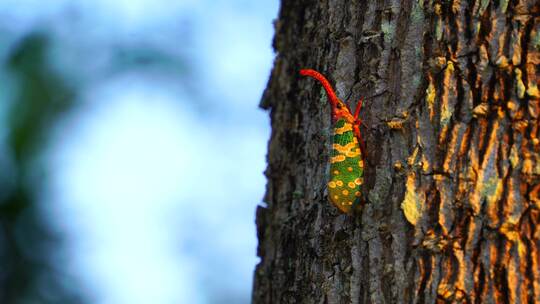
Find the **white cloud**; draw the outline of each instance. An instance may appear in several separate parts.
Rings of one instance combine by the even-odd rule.
[[[56,195],[55,218],[64,220],[58,224],[71,228],[71,239],[75,248],[74,272],[80,275],[85,283],[96,286],[94,293],[101,294],[102,303],[178,303],[178,297],[186,297],[179,303],[194,301],[197,284],[190,260],[177,254],[178,238],[175,223],[167,222],[169,212],[180,200],[183,190],[180,186],[189,167],[189,156],[194,153],[190,144],[190,118],[178,108],[178,100],[151,84],[137,83],[126,79],[105,88],[92,88],[98,91],[90,97],[89,108],[82,109],[73,120],[68,120],[58,132],[60,146],[55,152],[52,166],[55,171],[54,186]]]

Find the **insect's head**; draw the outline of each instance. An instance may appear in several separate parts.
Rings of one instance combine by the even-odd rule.
[[[355,119],[351,113],[351,112],[349,108],[345,103],[338,99],[336,103],[335,104],[331,102],[332,110],[332,118],[335,120],[344,119],[348,122],[353,124],[355,123]]]

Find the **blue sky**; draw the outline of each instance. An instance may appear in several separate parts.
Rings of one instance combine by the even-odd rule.
[[[55,126],[47,156],[50,177],[43,192],[43,209],[50,215],[51,223],[68,238],[67,248],[58,254],[58,259],[65,271],[74,276],[84,292],[92,298],[92,303],[222,303],[218,296],[228,296],[228,304],[249,302],[256,255],[255,209],[264,194],[265,151],[269,133],[269,116],[256,107],[268,78],[273,58],[271,43],[273,32],[272,21],[277,15],[278,1],[222,1],[108,0],[48,1],[45,7],[40,0],[4,0],[0,6],[3,29],[16,37],[36,27],[51,29],[54,34],[54,50],[51,59],[61,72],[78,84],[81,104]],[[176,69],[161,65],[148,69],[120,69],[112,73],[111,63],[118,46],[142,45],[189,64],[188,72],[180,75]]]

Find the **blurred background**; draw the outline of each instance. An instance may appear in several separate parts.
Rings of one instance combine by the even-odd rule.
[[[272,20],[277,16],[278,1],[208,0],[1,0],[0,8],[0,303],[130,303],[249,303],[256,255],[255,209],[263,197],[266,144],[269,136],[269,116],[257,107],[268,78],[273,58],[271,43],[273,32]]]

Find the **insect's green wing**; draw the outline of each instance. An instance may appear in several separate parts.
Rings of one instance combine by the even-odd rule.
[[[331,156],[330,179],[328,183],[328,190],[329,200],[339,209],[343,212],[349,213],[353,207],[359,202],[361,194],[360,187],[363,182],[363,161],[361,151],[358,140],[353,132],[352,125],[343,119],[339,119],[334,126],[334,135],[333,148]]]

